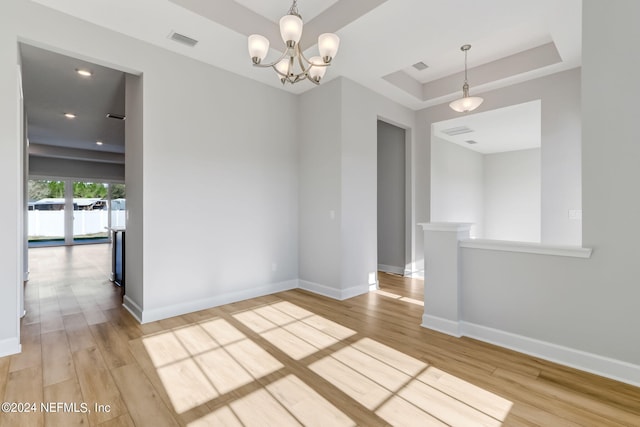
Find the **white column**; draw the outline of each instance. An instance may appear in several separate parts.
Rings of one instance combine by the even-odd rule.
[[[460,326],[461,316],[460,287],[461,283],[460,272],[459,241],[469,239],[470,223],[422,223],[424,234],[424,259],[425,263],[424,296],[424,312],[421,326],[458,337],[461,336]]]

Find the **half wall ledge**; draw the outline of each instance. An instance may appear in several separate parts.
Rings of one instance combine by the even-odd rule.
[[[460,241],[460,248],[481,249],[499,251],[529,253],[534,254],[580,258],[590,259],[593,249],[573,246],[565,246],[547,245],[538,243],[495,240],[475,239],[466,239]]]

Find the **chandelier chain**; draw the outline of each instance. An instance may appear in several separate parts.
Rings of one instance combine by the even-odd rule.
[[[301,17],[300,16],[297,5],[297,0],[293,0],[293,2],[289,10],[288,14],[291,15],[295,15],[299,17]]]

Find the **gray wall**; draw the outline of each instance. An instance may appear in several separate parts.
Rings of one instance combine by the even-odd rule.
[[[300,124],[298,137],[299,145],[299,225],[299,272],[301,280],[329,288],[325,293],[338,292],[341,287],[341,177],[341,80],[335,79],[301,95],[299,99],[298,115]]]
[[[415,125],[413,112],[347,79],[338,78],[300,96],[299,121],[301,130],[299,135],[300,159],[300,276],[301,287],[338,298],[344,298],[365,292],[374,283],[377,263],[377,120],[381,119],[407,129],[412,160],[414,143],[412,130]],[[412,232],[408,251],[410,260],[415,260],[416,234]],[[408,224],[416,224],[414,211],[407,213]],[[411,181],[410,200],[414,200],[413,174],[410,170]],[[335,215],[333,220],[330,214],[332,210]]]
[[[486,111],[541,99],[541,239],[543,243],[562,245],[580,245],[582,241],[581,221],[568,220],[568,210],[581,209],[581,184],[580,143],[581,139],[580,114],[580,69],[574,69],[545,77],[487,92],[482,94],[485,100],[477,111]],[[458,116],[445,104],[417,111],[419,148],[423,151],[430,152],[431,124]],[[428,169],[430,157],[425,153],[418,163],[428,171],[416,171],[419,187],[430,188]],[[422,192],[428,197],[429,192]]]
[[[146,265],[145,259],[144,234],[144,161],[143,154],[144,134],[143,77],[125,74],[125,113],[127,117],[125,124],[125,178],[127,201],[126,207],[127,229],[125,240],[126,292],[127,306],[138,318],[142,318],[142,309],[144,305],[144,269]]]
[[[23,170],[21,128],[19,120],[20,114],[20,98],[18,88],[18,58],[17,41],[13,33],[14,25],[11,21],[11,13],[5,13],[6,7],[3,3],[3,12],[0,16],[0,182],[3,182],[5,206],[0,212],[0,222],[3,226],[4,238],[0,239],[0,317],[0,355],[19,350],[19,286],[22,286],[23,270],[22,259],[23,237],[22,220],[23,216],[22,189]]]
[[[97,162],[41,157],[33,156],[29,156],[29,175],[39,177],[47,176],[61,178],[89,179],[101,181],[124,182],[125,178],[125,166],[122,164],[114,164]]]
[[[484,190],[483,204],[484,216],[484,239],[507,240],[527,242],[540,242],[541,228],[541,149],[529,149],[500,153],[488,154],[484,156],[484,172],[483,176]]]
[[[54,11],[33,2],[9,0],[3,3],[0,19],[0,110],[3,114],[0,129],[0,173],[8,189],[5,198],[13,208],[3,210],[0,216],[9,236],[22,236],[22,227],[16,217],[22,217],[21,203],[18,120],[16,104],[16,72],[18,40],[135,74],[143,74],[141,99],[144,104],[141,137],[143,143],[127,153],[127,166],[132,161],[136,171],[126,176],[129,196],[144,204],[144,211],[131,209],[129,221],[132,233],[137,229],[142,263],[135,263],[127,269],[141,268],[145,294],[136,296],[147,320],[294,287],[298,276],[298,234],[297,146],[295,126],[282,126],[282,117],[295,117],[297,101],[295,96]],[[19,243],[15,237],[0,242],[1,275],[4,287],[0,307],[0,340],[17,336],[16,300]],[[209,231],[206,236],[201,233],[204,224]]]
[[[484,158],[482,154],[437,137],[432,135],[431,140],[431,222],[451,222],[474,223],[469,234],[473,237],[482,238],[484,234]]]
[[[406,141],[405,130],[382,121],[378,119],[377,126],[377,225],[378,268],[383,270],[387,269],[391,272],[403,274],[405,267],[406,201],[405,197],[406,183]]]
[[[594,249],[591,260],[468,249],[463,249],[463,311],[465,321],[635,365],[636,372],[640,372],[640,347],[635,333],[640,329],[640,287],[637,282],[640,275],[636,244],[640,237],[640,230],[633,225],[640,216],[640,200],[637,189],[640,173],[637,162],[640,157],[640,131],[637,126],[637,107],[633,97],[623,95],[640,91],[640,84],[635,76],[639,59],[638,53],[630,52],[619,41],[640,39],[640,29],[635,22],[640,13],[640,2],[632,0],[619,0],[614,3],[586,0],[583,7],[582,126],[583,245]],[[640,384],[639,375],[629,380]],[[546,115],[543,98],[543,129]]]

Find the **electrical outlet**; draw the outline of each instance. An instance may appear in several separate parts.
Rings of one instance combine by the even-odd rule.
[[[569,220],[582,220],[582,210],[576,209],[572,209],[568,211],[568,216]]]

